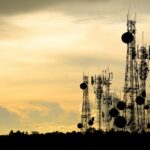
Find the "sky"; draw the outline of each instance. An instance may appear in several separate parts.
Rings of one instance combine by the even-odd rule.
[[[133,19],[136,11],[137,31],[137,38],[136,42],[141,46],[142,32],[144,32],[144,43],[150,45],[150,32],[149,28],[150,20],[150,0],[60,0],[0,0],[0,84],[0,134],[5,134],[12,130],[48,132],[57,131],[66,131],[79,130],[75,127],[80,120],[80,114],[82,99],[82,92],[79,87],[82,80],[83,72],[89,76],[101,73],[105,69],[110,68],[114,75],[111,88],[114,91],[118,93],[123,90],[125,66],[126,46],[121,40],[121,36],[126,30],[126,17],[129,10]],[[93,91],[93,87],[90,87],[90,101],[94,104]]]

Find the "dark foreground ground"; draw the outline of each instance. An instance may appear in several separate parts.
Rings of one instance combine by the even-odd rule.
[[[136,133],[131,134],[127,132],[113,132],[113,131],[105,133],[100,131],[95,131],[94,133],[90,133],[90,132],[83,134],[78,132],[66,133],[66,134],[58,132],[42,134],[34,133],[30,135],[24,133],[18,132],[3,136],[0,136],[0,150],[8,150],[6,149],[13,150],[20,150],[24,149],[28,150],[32,149],[37,150],[35,149],[48,150],[53,150],[57,149],[66,150],[77,150],[84,149],[99,150],[112,149],[110,150],[117,149],[121,150],[124,149],[142,149],[140,150],[150,149],[150,133],[145,133],[145,132],[140,134]]]

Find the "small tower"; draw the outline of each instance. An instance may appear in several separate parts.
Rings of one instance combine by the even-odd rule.
[[[138,67],[139,83],[140,83],[138,96],[137,96],[136,100],[137,106],[137,123],[138,127],[140,130],[144,130],[146,126],[145,126],[147,121],[148,122],[146,118],[147,112],[149,108],[148,103],[146,99],[146,81],[148,74],[149,70],[149,66],[150,52],[149,54],[150,50],[150,46],[149,49],[149,51],[144,45],[143,43],[143,47],[142,45],[139,50],[139,47],[137,47],[137,57],[139,61],[138,62]]]
[[[88,80],[88,76],[84,75],[83,76],[83,81],[80,85],[80,87],[83,91],[83,97],[82,108],[81,119],[81,123],[78,124],[78,128],[80,128],[83,133],[87,131],[89,128],[89,127],[93,125],[94,119],[95,118],[91,118],[90,106],[89,99],[89,93]]]
[[[103,83],[101,75],[96,76],[96,74],[94,78],[92,75],[91,80],[91,84],[94,85],[94,93],[96,98],[96,102],[97,108],[96,107],[97,113],[97,117],[96,117],[98,128],[99,131],[101,129],[101,125],[102,113],[102,109],[101,111],[102,107],[102,101],[103,87]]]
[[[113,73],[109,71],[109,68],[108,70],[104,70],[102,75],[102,79],[104,87],[103,90],[104,88],[103,97],[103,102],[105,111],[104,116],[105,127],[108,132],[110,129],[110,114],[109,116],[110,105],[112,105],[112,101],[110,92],[110,88],[111,82],[113,78]]]

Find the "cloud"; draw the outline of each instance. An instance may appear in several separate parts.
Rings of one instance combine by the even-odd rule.
[[[20,117],[14,112],[10,111],[7,109],[1,106],[0,107],[0,127],[5,129],[6,128],[10,128],[10,129],[15,127],[19,127],[20,125]]]
[[[122,65],[122,61],[118,59],[112,57],[112,54],[110,58],[109,56],[105,57],[103,56],[107,54],[102,55],[104,54],[102,52],[101,55],[87,55],[86,52],[84,56],[83,54],[81,55],[82,54],[74,55],[64,55],[60,57],[58,57],[60,65],[61,64],[62,64],[70,66],[74,66],[83,67],[81,66],[89,67],[94,66],[92,67],[96,66],[96,67],[100,65],[103,66],[107,67],[111,62],[111,65],[121,66]]]
[[[64,112],[64,110],[60,107],[58,103],[41,102],[32,102],[31,104],[35,105],[36,106],[43,107],[43,109],[42,110],[38,110],[34,109],[35,110],[30,110],[28,115],[29,117],[30,120],[31,118],[31,121],[36,122],[58,122],[60,118]]]
[[[66,13],[70,15],[81,16],[79,15],[90,16],[106,16],[104,17],[112,16],[113,14],[114,17],[125,11],[127,12],[129,8],[133,6],[133,8],[138,9],[138,11],[148,13],[149,11],[149,7],[150,1],[148,0],[125,0],[127,1],[121,0],[0,0],[0,14],[3,15],[9,15],[21,13],[25,13],[35,11],[47,9],[49,11],[61,12]]]
[[[65,9],[65,5],[67,4],[69,6],[78,5],[79,8],[80,4],[84,4],[84,5],[88,3],[102,2],[105,0],[93,0],[92,2],[89,0],[81,0],[83,1],[77,0],[10,0],[12,1],[8,0],[0,0],[0,14],[5,14],[5,15],[9,14],[22,13],[26,12],[31,11],[42,9],[46,7],[48,8],[55,9],[60,8]],[[74,9],[72,8],[74,7],[70,8],[70,9]]]
[[[6,40],[10,39],[10,40],[15,38],[18,37],[24,37],[23,33],[24,33],[28,31],[27,29],[20,26],[14,24],[8,21],[7,20],[7,19],[0,18],[0,34],[1,32],[0,37],[1,42],[2,40]]]
[[[51,1],[49,3],[48,0],[25,0],[27,1],[23,0],[0,0],[0,13],[6,15],[11,14],[22,13],[35,10],[43,7],[47,5],[47,4],[51,5],[53,4],[53,0],[49,0]]]
[[[72,111],[70,112],[65,111],[58,103],[54,102],[49,102],[40,101],[36,102],[31,102],[32,105],[37,106],[41,108],[40,110],[38,109],[28,110],[28,118],[31,122],[35,124],[36,123],[48,123],[52,125],[54,124],[55,125],[61,125],[59,124],[66,125],[71,125],[76,123],[78,118],[78,117],[77,113]]]
[[[1,134],[4,134],[9,133],[10,130],[15,130],[15,131],[19,130],[24,131],[35,131],[35,130],[43,132],[50,132],[54,131],[59,130],[63,131],[68,130],[66,131],[73,130],[71,127],[76,128],[76,125],[79,120],[79,114],[76,113],[78,112],[72,111],[67,111],[63,109],[60,104],[55,102],[39,101],[33,101],[35,102],[30,102],[23,105],[27,106],[22,108],[18,107],[17,109],[17,107],[12,111],[9,110],[9,108],[7,109],[3,106],[4,107],[0,106],[0,122]],[[17,112],[19,113],[14,113]]]

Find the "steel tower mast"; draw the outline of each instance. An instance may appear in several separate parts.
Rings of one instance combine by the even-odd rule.
[[[135,129],[135,99],[137,95],[138,91],[138,86],[139,88],[138,81],[137,65],[136,58],[136,20],[134,19],[129,19],[128,15],[127,18],[127,32],[122,35],[122,41],[127,44],[127,48],[126,63],[125,75],[124,92],[124,103],[125,101],[126,105],[130,105],[130,110],[128,113],[125,109],[125,116],[126,118],[129,117],[129,122],[130,130],[132,133]]]
[[[101,122],[102,114],[101,116],[102,112],[102,109],[101,111],[102,107],[102,99],[103,87],[103,83],[101,75],[100,75],[93,77],[92,75],[91,80],[91,84],[94,85],[94,92],[96,96],[97,111],[97,118],[98,130],[102,129],[101,128]]]
[[[81,119],[81,123],[78,124],[78,128],[80,128],[83,133],[87,131],[87,128],[88,130],[90,126],[93,125],[93,121],[95,120],[90,120],[91,118],[90,106],[89,99],[89,93],[88,80],[88,76],[84,75],[83,76],[83,83],[80,84],[80,87],[83,91],[83,97],[82,108]]]
[[[148,75],[149,69],[149,65],[150,53],[149,55],[150,50],[149,48],[149,52],[146,47],[146,45],[145,47],[144,45],[140,47],[140,50],[137,46],[137,56],[140,61],[139,62],[138,66],[138,70],[140,82],[139,95],[136,100],[137,102],[137,111],[138,121],[138,125],[139,129],[144,130],[145,128],[146,121],[145,110],[148,109],[149,109],[147,104],[146,97],[146,80]],[[139,96],[140,98],[138,101]]]
[[[110,92],[110,88],[111,82],[113,78],[113,73],[108,70],[110,69],[103,71],[103,75],[102,78],[103,84],[105,88],[105,91],[103,97],[105,104],[105,124],[106,130],[108,130],[109,132],[110,128],[110,117],[109,112],[110,106],[112,103]]]

